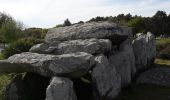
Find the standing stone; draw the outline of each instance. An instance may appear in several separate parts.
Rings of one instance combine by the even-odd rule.
[[[119,76],[120,74],[121,80],[121,85],[122,87],[126,86],[126,85],[131,83],[132,68],[131,63],[129,59],[129,55],[126,54],[128,53],[121,51],[120,51],[115,54],[111,54],[113,55],[109,56],[109,62],[113,67],[114,65],[118,73]]]
[[[136,61],[136,67],[137,71],[141,69],[149,68],[147,67],[150,66],[153,62],[156,55],[156,43],[154,35],[152,33],[148,32],[147,34],[138,33],[137,36],[137,37],[133,42],[133,44],[132,42],[135,57]]]
[[[96,99],[94,100],[111,100],[116,97],[119,93],[121,89],[121,84],[120,79],[117,74],[116,70],[114,66],[110,66],[110,65],[106,57],[102,55],[100,55],[95,58],[96,64],[97,65],[93,68],[92,73],[92,79],[94,84],[94,88],[95,88],[94,92]]]
[[[141,69],[143,69],[147,68],[147,57],[148,55],[147,54],[148,50],[147,52],[148,49],[147,48],[146,35],[140,33],[139,35],[138,33],[138,37],[134,40],[132,44],[133,44],[133,48],[136,62],[136,67],[137,71]]]
[[[155,37],[151,32],[147,32],[146,37],[147,35],[146,39],[148,46],[148,54],[147,54],[148,56],[147,60],[148,58],[148,64],[147,62],[148,66],[151,66],[153,63],[156,56],[156,41]]]
[[[73,83],[70,79],[66,78],[58,77],[53,77],[50,84],[47,88],[46,93],[46,100],[77,100],[76,94],[75,94],[74,90]]]
[[[132,45],[132,40],[130,39],[125,40],[121,45],[120,44],[119,50],[125,52],[126,56],[127,54],[127,59],[129,59],[130,65],[126,65],[129,66],[131,67],[131,73],[133,76],[136,72],[135,59],[134,53]]]

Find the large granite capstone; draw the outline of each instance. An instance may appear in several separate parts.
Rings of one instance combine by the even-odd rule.
[[[0,63],[0,72],[22,72],[33,72],[41,74],[39,75],[47,76],[62,75],[70,77],[79,77],[82,75],[83,75],[93,66],[94,62],[93,56],[90,54],[82,52],[68,54],[58,55],[39,54],[37,53],[24,52],[24,53],[14,55],[10,57],[6,60],[1,60]]]
[[[113,38],[118,40],[115,41],[117,42],[121,42],[121,41],[126,39],[126,37],[131,36],[132,31],[131,28],[125,27],[121,27],[114,23],[104,22],[93,22],[89,23],[77,24],[65,27],[61,27],[50,29],[47,34],[45,38],[45,41],[48,43],[52,43],[58,41],[74,40],[79,39],[85,39],[94,38],[103,39],[108,38],[112,39]],[[116,38],[120,38],[118,39]]]

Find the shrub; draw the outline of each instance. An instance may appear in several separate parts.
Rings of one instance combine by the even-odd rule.
[[[9,20],[11,21],[7,21],[2,24],[0,29],[1,41],[3,42],[10,43],[15,41],[22,37],[22,34],[23,24],[14,20]]]
[[[15,42],[12,43],[7,46],[9,47],[6,47],[4,51],[2,53],[4,57],[4,58],[8,58],[8,57],[13,55],[16,54],[23,52],[28,52],[30,48],[34,45],[38,43],[41,43],[42,41],[43,40],[39,40],[32,38],[22,38],[24,39],[20,39]]]

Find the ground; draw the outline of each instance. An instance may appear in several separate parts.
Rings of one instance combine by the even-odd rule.
[[[122,90],[124,91],[120,93],[120,95],[114,100],[170,100],[170,87],[163,86],[159,85],[151,84],[130,84],[132,85],[128,86],[128,88]],[[155,65],[153,66],[168,67],[170,68],[170,60],[158,59],[155,60]]]

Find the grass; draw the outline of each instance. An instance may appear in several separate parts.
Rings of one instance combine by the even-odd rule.
[[[156,44],[159,45],[168,44],[169,43],[170,45],[170,38],[163,38],[159,39],[156,39]]]
[[[3,74],[5,75],[0,75],[0,100],[3,100],[4,94],[6,88],[4,87],[8,86],[6,85],[10,83],[11,79],[12,79],[10,74]]]
[[[170,60],[167,60],[158,58],[156,59],[155,60],[155,64],[164,65],[170,66]]]
[[[11,79],[11,74],[2,74],[4,75],[0,75],[0,100],[3,100],[5,89],[5,88],[7,85],[8,84],[9,84],[12,78]],[[4,59],[3,58],[3,56],[0,52],[0,60]]]

